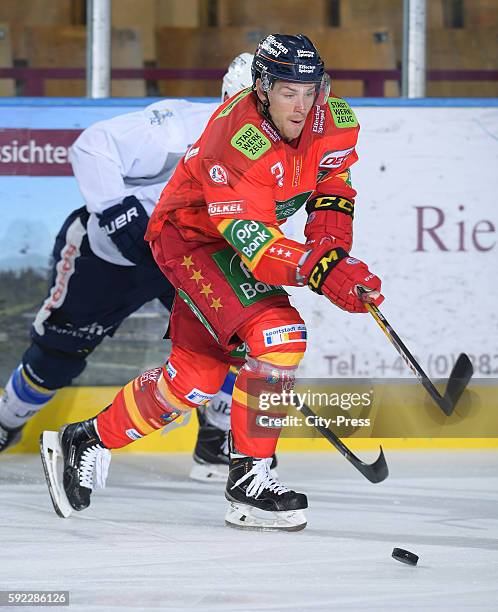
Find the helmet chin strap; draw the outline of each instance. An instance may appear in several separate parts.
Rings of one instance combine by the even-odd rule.
[[[269,111],[270,107],[270,103],[267,91],[263,91],[265,98],[264,102],[259,96],[255,88],[253,88],[253,92],[255,95],[258,102],[261,106],[261,112],[264,117],[270,122],[276,131],[280,134],[279,130],[275,125]]]

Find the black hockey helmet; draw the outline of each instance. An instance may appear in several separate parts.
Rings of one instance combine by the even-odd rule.
[[[317,104],[325,104],[330,90],[330,82],[324,68],[324,64],[316,48],[309,38],[302,34],[295,35],[271,34],[260,41],[256,50],[251,68],[254,89],[257,78],[261,79],[263,90],[266,94],[272,87],[275,81],[279,80],[300,83],[315,83],[318,100]]]

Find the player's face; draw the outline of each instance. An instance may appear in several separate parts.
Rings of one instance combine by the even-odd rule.
[[[308,114],[312,108],[315,98],[316,93],[314,84],[304,84],[280,81],[277,81],[268,93],[270,104],[269,112],[274,123],[285,141],[289,141],[298,137],[301,133]]]

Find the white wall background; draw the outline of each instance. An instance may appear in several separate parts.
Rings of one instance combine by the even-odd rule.
[[[498,108],[355,108],[361,127],[358,150],[360,159],[352,169],[353,184],[357,191],[353,255],[367,262],[370,268],[382,278],[385,301],[381,309],[399,335],[433,377],[448,375],[452,360],[463,350],[476,359],[476,376],[498,377]],[[309,327],[309,348],[300,372],[307,376],[349,375],[398,376],[401,371],[381,367],[401,365],[396,353],[370,315],[349,315],[307,291],[298,289],[291,292]],[[423,221],[424,227],[433,227],[444,214],[444,221],[435,233],[442,243],[438,245],[427,232],[423,232],[423,251],[418,250],[417,207],[436,207],[440,212],[425,208]],[[297,234],[298,223],[294,221],[292,233]],[[404,366],[402,375],[412,376]]]

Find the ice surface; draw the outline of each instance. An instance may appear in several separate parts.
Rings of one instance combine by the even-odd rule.
[[[391,475],[384,483],[373,485],[361,477],[337,452],[314,454],[282,454],[278,470],[283,482],[309,494],[308,528],[298,533],[241,532],[224,526],[225,503],[222,483],[198,484],[187,480],[191,460],[187,455],[115,455],[106,490],[94,492],[91,509],[62,520],[53,511],[37,455],[9,455],[0,457],[1,541],[0,590],[70,590],[70,610],[224,611],[411,610],[498,610],[498,453],[489,451],[431,452],[387,452]],[[390,557],[394,546],[409,549],[421,557],[417,568],[401,564]],[[373,459],[375,454],[362,452],[362,458]]]

